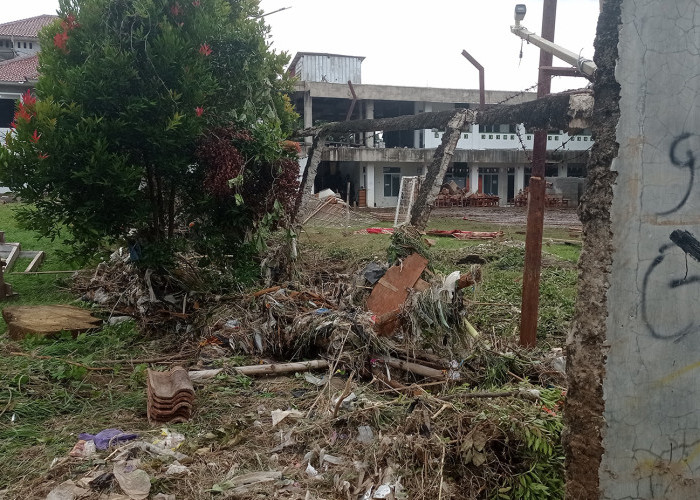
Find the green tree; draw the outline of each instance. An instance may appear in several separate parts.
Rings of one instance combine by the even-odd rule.
[[[171,251],[178,228],[196,219],[232,249],[274,208],[280,208],[274,199],[286,196],[274,187],[280,177],[288,190],[291,153],[283,147],[282,140],[290,131],[296,117],[285,93],[290,90],[290,82],[282,73],[289,56],[271,51],[267,42],[269,28],[264,24],[257,0],[61,0],[58,21],[41,32],[40,76],[35,98],[28,94],[18,106],[13,130],[0,152],[0,180],[29,203],[18,214],[24,225],[52,238],[61,237],[73,244],[76,255],[90,255],[100,247],[131,235],[146,251],[160,249]],[[215,131],[224,128],[249,136],[236,168],[224,167],[201,156],[202,144],[211,144]],[[229,189],[212,189],[212,176],[232,175],[222,180]],[[249,187],[260,183],[260,170],[269,172],[265,189]],[[234,135],[228,135],[226,148],[234,148]],[[246,199],[245,192],[254,193],[256,199]]]

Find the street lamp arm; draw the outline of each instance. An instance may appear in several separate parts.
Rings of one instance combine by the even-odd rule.
[[[511,27],[511,32],[522,39],[534,45],[571,65],[575,66],[578,70],[590,79],[594,76],[597,66],[592,60],[581,57],[565,48],[558,45],[528,30],[522,26],[516,25]]]

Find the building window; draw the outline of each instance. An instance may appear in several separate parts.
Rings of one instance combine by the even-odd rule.
[[[26,49],[27,48],[27,44],[25,41],[23,44],[23,48]]]
[[[31,41],[29,44],[29,49],[33,49],[33,45]]]
[[[15,109],[15,101],[11,99],[0,99],[0,128],[9,128],[9,127],[13,120]]]
[[[17,42],[17,48],[21,48],[21,43],[19,42]]]
[[[384,197],[398,197],[399,193],[400,186],[401,180],[401,169],[398,167],[383,167],[384,179]]]

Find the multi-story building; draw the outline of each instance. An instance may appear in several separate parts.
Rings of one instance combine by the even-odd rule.
[[[24,92],[34,87],[38,78],[38,53],[40,49],[38,34],[43,27],[53,22],[58,17],[50,15],[43,15],[34,17],[0,24],[0,140],[3,139],[13,119],[16,102]]]
[[[460,108],[479,108],[479,90],[473,90],[361,84],[361,57],[319,53],[297,53],[289,67],[289,73],[299,78],[293,100],[305,127],[349,119],[375,119]],[[368,207],[391,207],[397,204],[401,176],[423,175],[442,137],[443,130],[425,129],[381,133],[347,134],[330,137],[320,163],[314,191],[330,188],[345,195],[347,183],[351,183],[351,199],[365,200]],[[533,134],[519,124],[502,124],[493,126],[474,125],[462,135],[444,182],[454,181],[459,187],[500,197],[500,205],[505,205],[529,184]],[[588,154],[592,141],[588,130],[573,137],[558,130],[548,133],[547,177],[573,204],[577,203],[582,186]],[[516,104],[535,99],[537,94],[500,91],[485,91],[486,104]],[[311,141],[308,137],[303,152],[307,152]]]

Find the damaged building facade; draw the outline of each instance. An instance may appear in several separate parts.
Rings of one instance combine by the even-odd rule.
[[[289,73],[298,78],[293,100],[306,128],[349,119],[378,119],[463,108],[479,109],[479,90],[450,89],[361,84],[361,57],[319,53],[297,53],[289,67]],[[340,135],[328,137],[314,185],[314,192],[329,188],[361,206],[374,207],[395,207],[398,200],[401,177],[424,175],[436,148],[440,145],[444,131],[435,129],[382,132]],[[504,207],[528,186],[534,134],[519,124],[480,125],[474,124],[460,138],[450,167],[444,181],[454,181],[460,188],[499,197],[499,204]],[[547,175],[555,190],[576,205],[582,191],[585,168],[592,142],[590,132],[586,130],[572,137],[559,130],[549,131],[547,145],[548,156]],[[486,104],[517,104],[536,99],[536,94],[488,90],[485,94]],[[306,156],[312,140],[307,137],[301,156]]]

